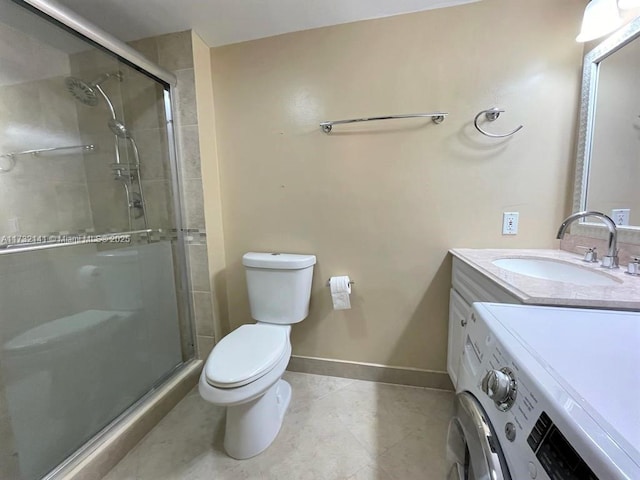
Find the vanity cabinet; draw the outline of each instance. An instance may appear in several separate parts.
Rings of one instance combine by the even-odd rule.
[[[455,289],[451,288],[450,292],[449,313],[448,342],[447,369],[454,386],[457,386],[457,374],[464,346],[463,344],[464,330],[468,316],[471,310],[471,306],[457,293]]]
[[[457,383],[457,374],[464,347],[464,333],[466,322],[474,302],[487,302],[517,304],[521,303],[518,299],[504,290],[485,276],[458,258],[453,257],[452,286],[450,293],[448,341],[447,370],[455,387]]]

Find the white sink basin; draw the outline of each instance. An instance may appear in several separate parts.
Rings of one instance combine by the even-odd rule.
[[[496,266],[502,269],[526,276],[553,281],[570,283],[588,286],[610,286],[619,285],[621,282],[617,279],[605,273],[566,262],[539,258],[503,258],[491,262]]]

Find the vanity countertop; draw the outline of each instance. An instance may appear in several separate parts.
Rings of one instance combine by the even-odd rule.
[[[449,250],[451,254],[487,277],[525,304],[565,306],[633,310],[640,310],[640,277],[626,275],[624,267],[612,270],[602,268],[599,263],[587,263],[582,261],[583,256],[562,250],[540,249],[478,249],[456,248]],[[516,273],[500,268],[492,263],[496,260],[506,258],[534,258],[572,263],[582,268],[595,270],[615,278],[619,283],[612,286],[590,286],[558,281],[546,280]]]

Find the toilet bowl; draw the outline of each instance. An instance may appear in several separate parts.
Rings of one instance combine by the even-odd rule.
[[[237,459],[246,459],[259,454],[273,442],[279,431],[291,398],[292,388],[282,377],[291,356],[290,332],[292,324],[303,320],[308,314],[313,266],[316,260],[314,255],[248,253],[243,256],[243,263],[247,270],[247,280],[252,316],[258,323],[243,325],[226,336],[214,347],[207,360],[199,381],[199,392],[202,398],[214,404],[227,407],[224,446],[228,455]]]
[[[291,398],[291,387],[287,382],[281,379],[291,356],[291,346],[289,340],[289,326],[272,326],[258,323],[253,325],[244,325],[227,336],[217,345],[220,349],[210,355],[200,376],[199,391],[202,398],[214,404],[227,407],[224,447],[229,456],[238,459],[244,459],[252,457],[260,453],[270,445],[277,435]],[[257,340],[261,335],[272,333],[267,330],[278,330],[271,335],[269,349],[263,345],[257,351],[251,339]],[[227,370],[233,370],[230,375]]]

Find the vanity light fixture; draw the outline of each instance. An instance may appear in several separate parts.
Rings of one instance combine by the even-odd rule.
[[[640,0],[618,0],[618,8],[622,10],[626,10],[640,8]]]
[[[616,0],[591,0],[587,6],[584,13],[581,31],[575,40],[579,42],[586,42],[603,36],[621,27],[623,22],[618,9],[618,5]]]

